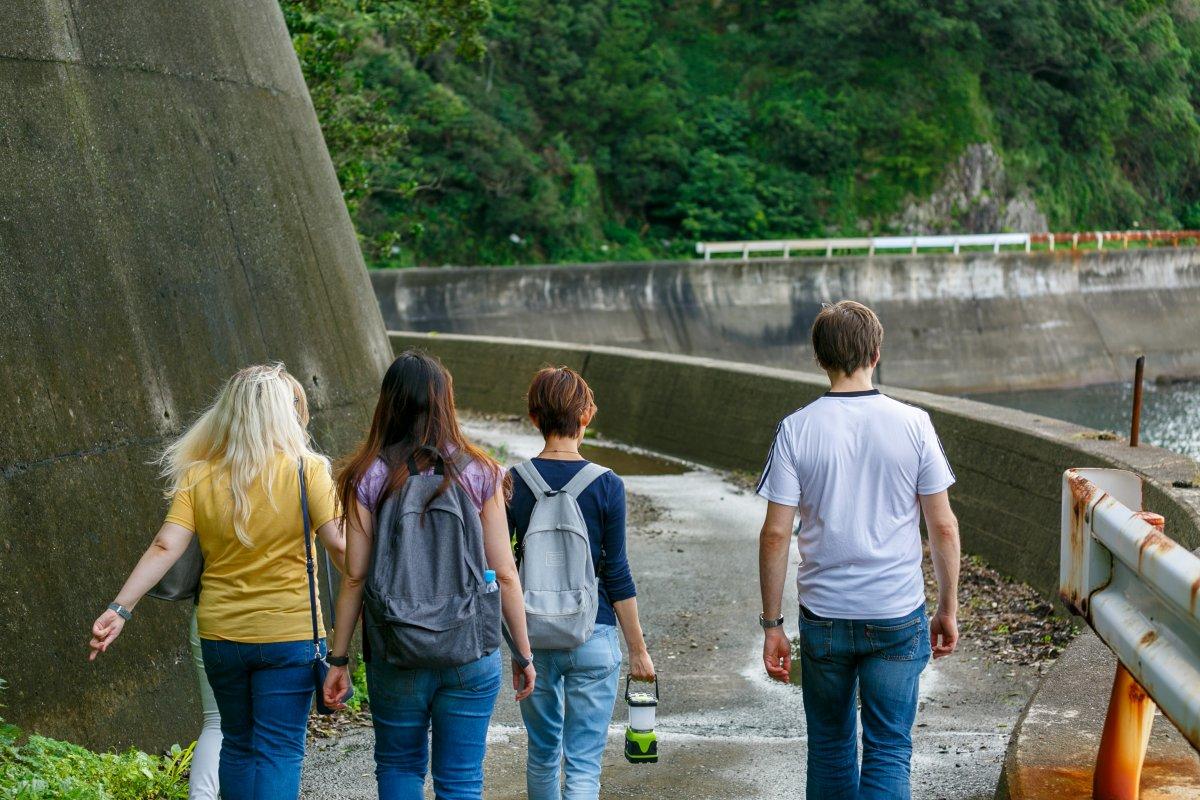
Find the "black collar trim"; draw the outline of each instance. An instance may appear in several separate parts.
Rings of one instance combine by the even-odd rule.
[[[871,390],[867,390],[846,392],[835,392],[831,390],[826,392],[824,396],[831,397],[861,397],[879,395],[880,391],[876,388]]]

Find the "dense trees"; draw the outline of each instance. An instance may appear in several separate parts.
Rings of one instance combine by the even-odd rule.
[[[458,0],[282,0],[368,261],[379,266],[425,263],[500,263],[683,255],[698,238],[793,236],[889,229],[906,203],[929,193],[968,144],[989,141],[1003,157],[1011,182],[1028,187],[1054,227],[1200,226],[1200,4],[1195,0],[825,0],[767,3],[706,0],[490,0]]]

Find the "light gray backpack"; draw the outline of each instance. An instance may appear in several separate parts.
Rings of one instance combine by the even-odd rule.
[[[590,462],[559,491],[552,490],[531,462],[526,461],[515,466],[515,471],[529,487],[536,501],[521,546],[520,578],[523,589],[529,640],[534,649],[572,649],[586,642],[593,633],[598,604],[598,572],[593,562],[587,528],[576,498],[594,481],[609,470]]]
[[[443,480],[445,464],[441,454],[436,455],[435,475],[421,476],[412,458],[408,459],[410,473],[401,490],[388,498],[377,512],[370,570],[364,587],[365,629],[369,652],[382,654],[389,664],[402,668],[456,667],[474,661],[499,648],[501,634],[500,595],[496,585],[484,582],[486,563],[480,517],[465,489],[454,479],[442,494],[435,495]]]

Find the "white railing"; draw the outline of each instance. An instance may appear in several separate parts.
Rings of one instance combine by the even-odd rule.
[[[741,241],[733,242],[701,242],[696,245],[696,253],[709,261],[713,255],[736,254],[747,260],[753,255],[780,254],[785,259],[798,252],[823,252],[830,257],[837,251],[866,251],[870,257],[878,251],[906,251],[915,254],[924,249],[950,249],[957,255],[962,247],[990,247],[995,253],[1005,246],[1019,246],[1029,253],[1032,242],[1031,233],[998,233],[994,234],[977,234],[814,239]]]
[[[1074,613],[1084,617],[1137,682],[1196,749],[1200,747],[1200,559],[1143,519],[1134,509],[1141,509],[1142,485],[1139,476],[1122,470],[1074,469],[1064,473],[1060,565],[1060,595]]]

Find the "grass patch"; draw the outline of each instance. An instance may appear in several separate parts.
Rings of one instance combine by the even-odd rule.
[[[184,800],[188,792],[186,777],[190,768],[194,744],[185,748],[175,745],[163,756],[154,756],[132,748],[124,753],[97,753],[75,744],[37,735],[26,735],[21,729],[0,719],[0,800]]]

